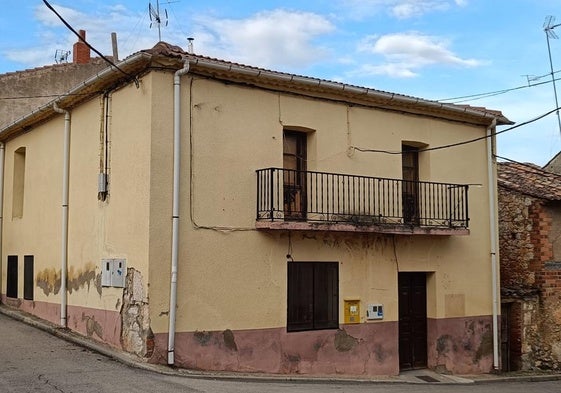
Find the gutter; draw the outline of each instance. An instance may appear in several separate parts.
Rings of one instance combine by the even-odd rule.
[[[489,192],[489,215],[490,237],[490,248],[492,279],[492,318],[493,340],[493,366],[494,370],[500,370],[499,359],[498,324],[498,304],[499,300],[498,287],[499,276],[497,258],[497,234],[496,197],[496,183],[494,163],[493,152],[493,147],[494,135],[496,124],[496,120],[487,128],[487,157]]]
[[[3,231],[3,213],[4,191],[4,172],[5,150],[5,144],[0,142],[0,290],[1,292],[2,285],[1,262],[2,258],[3,238],[2,239]]]
[[[272,71],[246,67],[231,63],[219,63],[199,58],[196,58],[189,61],[192,66],[200,66],[209,69],[224,72],[234,73],[255,78],[263,78],[285,83],[291,83],[329,90],[339,94],[343,93],[347,93],[358,96],[362,96],[391,103],[391,102],[408,106],[418,106],[435,110],[435,109],[487,119],[492,121],[501,117],[501,123],[508,124],[515,124],[499,113],[471,109],[466,106],[462,106],[433,101],[367,88],[335,82],[314,78],[289,74],[279,73]]]
[[[67,282],[68,260],[68,211],[69,207],[68,203],[69,195],[69,175],[70,153],[70,141],[71,119],[70,112],[59,108],[55,101],[53,104],[53,110],[58,113],[64,114],[64,121],[63,152],[63,165],[62,188],[62,203],[61,254],[61,286],[60,291],[61,295],[60,314],[60,324],[62,328],[67,328]]]
[[[174,73],[174,90],[173,147],[174,151],[173,158],[173,187],[172,198],[173,202],[172,221],[172,239],[171,262],[170,293],[169,318],[168,341],[168,354],[167,361],[168,365],[174,365],[176,321],[177,295],[177,280],[178,260],[179,238],[179,213],[180,191],[180,173],[181,143],[181,77],[189,72],[190,68],[190,62],[186,60],[183,68]]]

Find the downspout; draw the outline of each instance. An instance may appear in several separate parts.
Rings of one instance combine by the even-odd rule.
[[[499,370],[498,315],[498,303],[499,299],[498,292],[498,277],[497,254],[497,238],[496,234],[497,228],[496,205],[496,184],[493,152],[494,139],[495,141],[496,118],[487,129],[487,154],[489,193],[489,213],[490,235],[490,247],[492,278],[492,308],[493,348],[493,364],[494,370]]]
[[[2,256],[3,236],[2,238],[3,232],[3,203],[4,197],[3,199],[4,193],[4,167],[5,147],[4,143],[0,143],[0,293],[1,291],[2,285],[1,262],[3,260]]]
[[[70,112],[59,108],[56,102],[53,105],[53,109],[57,112],[65,115],[64,119],[65,123],[63,141],[63,167],[62,190],[62,229],[61,236],[62,240],[61,247],[61,284],[60,291],[61,295],[60,316],[60,325],[67,328],[67,278],[68,256],[68,210],[69,188],[69,169],[70,147],[70,129],[71,125],[70,118]]]
[[[177,283],[179,236],[179,225],[180,171],[181,139],[181,77],[189,72],[189,62],[186,60],[183,68],[177,71],[174,75],[174,96],[173,151],[173,189],[172,234],[171,267],[170,290],[169,319],[168,342],[168,356],[167,361],[168,365],[174,365],[174,359],[175,336],[176,324],[177,290]]]

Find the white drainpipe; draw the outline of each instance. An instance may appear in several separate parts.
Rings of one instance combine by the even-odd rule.
[[[498,328],[498,304],[499,300],[498,287],[497,244],[496,246],[497,239],[496,234],[497,228],[496,205],[496,192],[495,194],[496,183],[494,167],[493,148],[494,134],[496,126],[496,118],[487,129],[487,150],[489,194],[489,212],[490,234],[490,248],[492,276],[492,309],[493,347],[493,366],[495,370],[499,370],[499,351]]]
[[[53,105],[53,109],[57,112],[65,115],[65,123],[63,141],[63,161],[62,196],[62,206],[61,259],[61,284],[60,291],[61,295],[60,324],[63,327],[67,327],[67,277],[68,255],[68,210],[69,188],[69,170],[70,148],[70,130],[71,126],[70,117],[70,112],[59,108],[56,102]]]
[[[169,314],[168,353],[167,361],[169,365],[174,365],[174,356],[176,321],[177,293],[177,283],[179,236],[179,226],[180,174],[181,136],[181,76],[189,72],[189,62],[186,61],[183,68],[177,71],[174,76],[174,113],[173,146],[174,150],[173,161],[173,200],[172,223],[172,240],[171,263],[170,297]]]
[[[0,143],[0,258],[2,258],[2,249],[3,219],[3,202],[4,180],[4,167],[5,147],[4,143]],[[2,276],[0,271],[0,288],[2,288],[2,279],[1,281]],[[1,259],[0,261],[0,268],[1,266]]]

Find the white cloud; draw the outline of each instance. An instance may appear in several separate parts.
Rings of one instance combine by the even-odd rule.
[[[278,9],[258,13],[248,19],[233,19],[199,18],[199,28],[203,33],[203,45],[207,51],[216,53],[217,57],[224,57],[245,63],[266,67],[276,67],[280,66],[299,67],[305,66],[318,61],[327,54],[327,50],[314,44],[315,39],[332,32],[335,28],[333,24],[324,17],[313,13]]]
[[[118,33],[120,56],[122,58],[138,50],[152,47],[157,42],[157,34],[139,34],[138,27],[138,21],[141,15],[130,11],[121,5],[107,7],[103,5],[97,12],[85,13],[68,7],[52,4],[53,8],[76,30],[86,30],[86,40],[102,53],[108,55],[112,55],[111,38],[111,32]],[[56,49],[71,51],[77,37],[65,27],[60,19],[49,9],[41,4],[35,7],[34,16],[37,23],[36,44],[29,47],[10,50],[4,53],[5,57],[13,61],[21,63],[28,68],[53,63]],[[148,24],[140,26],[148,31]],[[92,52],[93,57],[99,56]]]
[[[347,11],[356,17],[363,18],[381,12],[386,12],[399,19],[405,19],[422,16],[422,15],[433,12],[441,12],[450,9],[454,4],[457,6],[466,6],[469,0],[342,0],[343,6],[347,8]]]
[[[378,37],[374,36],[367,37],[359,46],[360,51],[382,56],[386,62],[381,65],[369,65],[361,67],[361,72],[377,75],[386,75],[394,77],[414,77],[420,68],[432,65],[451,65],[465,67],[474,67],[483,63],[475,59],[464,59],[453,53],[448,47],[449,43],[444,39],[415,32],[404,33],[390,34]]]

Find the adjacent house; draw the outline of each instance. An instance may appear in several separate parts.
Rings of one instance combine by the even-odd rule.
[[[498,367],[498,306],[496,181],[492,156],[495,126],[510,123],[500,112],[442,103],[330,81],[267,70],[188,53],[161,41],[153,48],[136,54],[82,82],[77,88],[0,130],[3,196],[1,302],[152,361],[201,370],[307,374],[392,375],[406,369],[429,367],[456,373],[487,372]]]
[[[512,162],[500,162],[498,168],[499,238],[500,244],[502,313],[502,350],[504,370],[558,369],[561,365],[561,221],[561,175],[546,170],[532,164],[524,164]]]
[[[67,92],[86,79],[107,67],[107,63],[100,58],[91,58],[90,50],[84,42],[80,40],[73,45],[71,62],[66,61],[70,54],[66,53],[64,59],[57,64],[21,71],[0,74],[1,103],[0,108],[0,127],[4,127],[45,104],[54,98]],[[80,30],[81,37],[86,38],[86,31]]]

